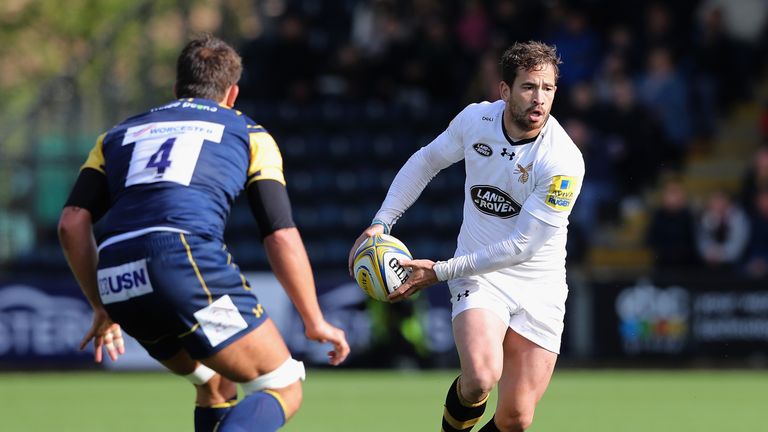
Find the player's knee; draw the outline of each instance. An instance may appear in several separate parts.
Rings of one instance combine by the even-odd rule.
[[[503,412],[497,411],[495,415],[495,421],[499,429],[504,432],[521,432],[527,430],[533,422],[533,410],[521,410],[519,411],[514,411],[505,413]]]
[[[280,402],[285,412],[286,418],[290,418],[300,407],[303,397],[301,383],[305,378],[305,370],[303,364],[289,357],[283,364],[273,371],[268,373],[248,382],[241,383],[241,387],[246,396],[255,392],[267,390],[279,395]]]
[[[234,384],[228,381],[211,369],[199,363],[196,368],[190,373],[180,375],[194,385],[196,392],[196,404],[203,407],[225,402],[232,394],[236,395],[236,388]]]
[[[298,381],[285,388],[275,390],[283,398],[285,414],[286,419],[290,419],[299,409],[303,400],[303,392],[301,382]]]
[[[235,383],[225,378],[220,375],[216,375],[208,381],[199,385],[195,385],[196,393],[196,405],[202,407],[206,407],[225,403],[237,398],[237,388]]]
[[[462,396],[471,401],[476,401],[481,399],[490,392],[499,380],[502,372],[498,371],[493,368],[480,368],[467,373],[463,373],[462,377],[460,381]]]

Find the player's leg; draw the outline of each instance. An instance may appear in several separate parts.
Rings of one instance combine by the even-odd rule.
[[[219,425],[218,431],[243,430],[262,432],[278,430],[298,409],[302,400],[301,380],[304,375],[303,365],[292,359],[288,349],[273,322],[268,319],[255,329],[210,357],[201,360],[204,364],[230,380],[241,384],[245,396],[227,415]]]
[[[532,424],[535,408],[547,388],[553,373],[558,354],[547,350],[509,329],[504,340],[504,371],[498,385],[498,399],[496,412],[494,417],[481,431],[496,431],[513,432],[526,430]]]
[[[461,374],[452,384],[446,397],[442,426],[443,432],[469,431],[481,418],[486,406],[488,395],[501,377],[503,365],[503,353],[502,342],[508,329],[507,324],[495,313],[486,309],[472,308],[460,312],[453,320],[454,337],[461,363]]]
[[[221,376],[199,362],[191,358],[187,352],[182,350],[170,358],[160,361],[164,366],[176,374],[182,376],[191,382],[196,390],[196,404],[194,414],[194,422],[195,432],[213,432],[218,424],[237,402],[237,389],[235,384],[230,380]]]

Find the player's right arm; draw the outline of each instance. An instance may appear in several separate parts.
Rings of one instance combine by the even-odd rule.
[[[113,361],[124,352],[122,336],[119,326],[112,322],[105,311],[98,292],[97,276],[97,264],[98,260],[95,240],[93,236],[92,226],[106,211],[109,205],[109,196],[106,178],[104,174],[104,161],[101,147],[104,135],[102,135],[83,166],[60,217],[58,228],[58,233],[63,252],[72,271],[81,289],[93,310],[93,324],[81,343],[82,350],[90,340],[94,339],[95,361],[102,362],[102,345],[106,348],[108,354]]]
[[[376,214],[371,224],[356,240],[349,253],[348,260],[348,272],[351,276],[354,254],[361,243],[371,236],[383,233],[388,234],[391,228],[408,208],[415,202],[434,176],[447,167],[463,159],[464,155],[463,142],[461,138],[462,128],[462,115],[466,109],[452,120],[447,129],[431,142],[414,153],[401,168],[395,177],[379,210]]]
[[[282,160],[277,145],[269,134],[264,131],[251,134],[251,160],[247,192],[250,206],[259,227],[271,268],[299,313],[305,326],[305,333],[308,338],[322,343],[329,342],[334,346],[334,350],[329,352],[329,362],[333,365],[338,365],[346,358],[350,350],[343,331],[331,325],[325,320],[318,303],[312,269],[302,240],[293,220],[291,207],[285,184],[282,168]]]

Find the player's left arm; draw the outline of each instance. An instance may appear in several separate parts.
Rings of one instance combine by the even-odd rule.
[[[343,331],[326,322],[319,305],[311,266],[301,237],[292,217],[292,211],[282,169],[282,160],[276,144],[270,135],[265,132],[251,133],[251,159],[247,192],[250,206],[259,228],[271,267],[275,275],[299,313],[305,326],[306,336],[312,340],[332,343],[335,349],[328,353],[330,364],[339,365],[349,355],[349,347]]]

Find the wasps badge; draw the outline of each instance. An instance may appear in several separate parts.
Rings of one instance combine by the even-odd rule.
[[[518,163],[516,168],[513,173],[516,174],[520,174],[517,180],[521,183],[525,183],[529,180],[531,171],[532,173],[533,162],[524,167]]]

